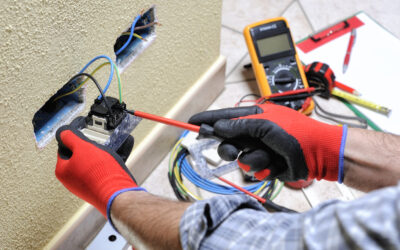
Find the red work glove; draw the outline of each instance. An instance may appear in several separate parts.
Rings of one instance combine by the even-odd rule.
[[[238,158],[238,163],[240,167],[260,180],[277,178],[283,181],[294,181],[311,178],[343,182],[343,154],[347,131],[347,127],[343,127],[325,124],[312,119],[296,111],[283,106],[268,103],[255,106],[224,109],[199,113],[190,118],[189,123],[200,125],[204,123],[213,126],[215,135],[223,139],[218,149],[219,155],[225,160],[234,160]]]
[[[143,188],[139,188],[120,156],[113,151],[102,145],[96,143],[85,137],[82,133],[71,126],[63,126],[57,131],[56,138],[59,144],[57,164],[55,172],[56,176],[67,189],[77,196],[91,204],[95,207],[107,218],[111,221],[110,212],[111,206],[113,201],[116,196],[123,192],[133,190],[144,190]],[[131,141],[130,151],[133,145],[133,136]]]

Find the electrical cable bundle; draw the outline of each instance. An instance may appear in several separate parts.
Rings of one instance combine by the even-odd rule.
[[[104,96],[108,89],[111,83],[114,74],[114,70],[116,71],[117,79],[118,80],[119,98],[120,103],[122,103],[122,92],[120,76],[118,68],[112,60],[111,58],[105,55],[101,55],[94,58],[81,69],[81,71],[70,79],[67,84],[73,82],[79,76],[86,76],[87,78],[81,82],[76,85],[74,89],[66,93],[62,93],[54,98],[51,102],[55,102],[65,97],[73,94],[83,87],[88,80],[91,79],[96,85],[100,92],[100,94],[98,98],[99,100]],[[101,89],[101,88],[97,82],[93,77],[92,75],[96,73],[97,71],[103,67],[109,64],[110,64],[110,73],[108,81],[104,89]],[[90,65],[101,58],[104,58],[108,60],[108,62],[103,63],[93,70],[91,74],[85,73],[84,72]]]
[[[101,64],[92,71],[90,75],[94,75],[95,73],[106,65],[110,64],[110,73],[109,78],[104,89],[100,94],[98,98],[100,100],[102,96],[106,93],[110,85],[115,71],[116,73],[118,82],[119,98],[120,103],[122,103],[122,89],[120,75],[118,68],[109,56],[101,55],[94,58],[85,65],[78,74],[82,73],[92,64],[96,61],[102,58],[106,59],[108,61]],[[126,32],[122,35],[130,35],[127,40],[116,53],[116,55],[120,54],[129,44],[134,36],[140,39],[144,40],[144,38],[133,32],[137,30],[142,30],[150,27],[156,25],[161,25],[157,22],[152,22],[145,25],[137,26],[136,25],[142,16],[143,15],[139,15],[135,17],[135,18],[128,33]],[[72,95],[84,86],[87,81],[88,81],[90,76],[86,75],[88,78],[81,82],[76,85],[75,88],[66,93],[63,93],[55,97],[51,102],[55,102],[66,96]],[[68,83],[72,83],[75,78],[77,77],[73,77]]]
[[[241,193],[241,191],[234,187],[220,184],[201,177],[193,168],[187,159],[190,154],[189,151],[181,146],[181,142],[188,133],[188,131],[185,131],[173,148],[170,156],[168,177],[172,188],[176,196],[179,200],[186,201],[201,200],[201,197],[192,193],[184,183],[185,179],[201,189],[214,193],[224,195]],[[268,200],[273,200],[280,192],[283,186],[283,182],[279,183],[278,179],[274,181],[265,181],[250,185],[242,188],[254,194]],[[280,206],[274,204],[278,207]]]

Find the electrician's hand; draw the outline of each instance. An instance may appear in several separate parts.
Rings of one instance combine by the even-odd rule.
[[[57,163],[55,172],[56,176],[65,187],[75,195],[88,202],[98,209],[105,217],[110,219],[110,211],[112,202],[117,195],[123,192],[131,190],[145,190],[138,187],[133,177],[127,168],[121,157],[115,152],[86,138],[75,126],[68,125],[60,128],[57,132],[56,137],[59,146]],[[125,158],[130,152],[133,146],[133,137],[129,137],[118,151],[122,153]]]
[[[190,118],[189,123],[200,125],[204,123],[213,126],[215,135],[224,139],[218,148],[218,152],[222,159],[231,161],[237,159],[240,167],[260,180],[277,178],[283,181],[294,181],[311,178],[322,179],[341,182],[343,178],[343,151],[344,147],[347,128],[321,123],[306,116],[297,111],[281,106],[269,103],[255,106],[224,109],[199,113]]]

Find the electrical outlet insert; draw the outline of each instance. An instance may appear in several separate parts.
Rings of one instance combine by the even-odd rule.
[[[79,77],[74,80],[66,84],[53,95],[35,114],[32,121],[36,143],[39,148],[42,148],[48,144],[55,135],[57,129],[63,125],[70,123],[84,108],[85,104],[85,95],[86,87],[84,86],[73,93],[61,97],[61,96],[74,90],[84,79],[84,77]]]
[[[145,27],[145,28],[134,30],[134,34],[135,33],[143,38],[143,39],[138,38],[133,36],[127,47],[121,51],[118,55],[116,53],[116,63],[121,73],[123,72],[125,68],[129,66],[136,58],[139,55],[154,41],[156,37],[155,28],[156,25],[150,25],[151,24],[157,21],[155,14],[155,6],[152,7],[143,13],[143,14],[137,22],[135,27]],[[116,39],[114,46],[114,52],[116,52],[129,40],[131,29],[131,25]],[[146,25],[149,25],[147,28]]]

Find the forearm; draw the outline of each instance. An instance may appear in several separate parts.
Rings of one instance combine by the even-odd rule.
[[[111,208],[111,217],[115,226],[124,237],[132,244],[139,242],[154,249],[181,249],[179,230],[180,219],[190,203],[172,201],[143,192],[132,191],[123,193],[117,196],[114,201]]]
[[[354,128],[349,128],[344,153],[344,183],[347,185],[363,191],[369,191],[388,186],[396,185],[400,178],[400,136],[367,130]]]

